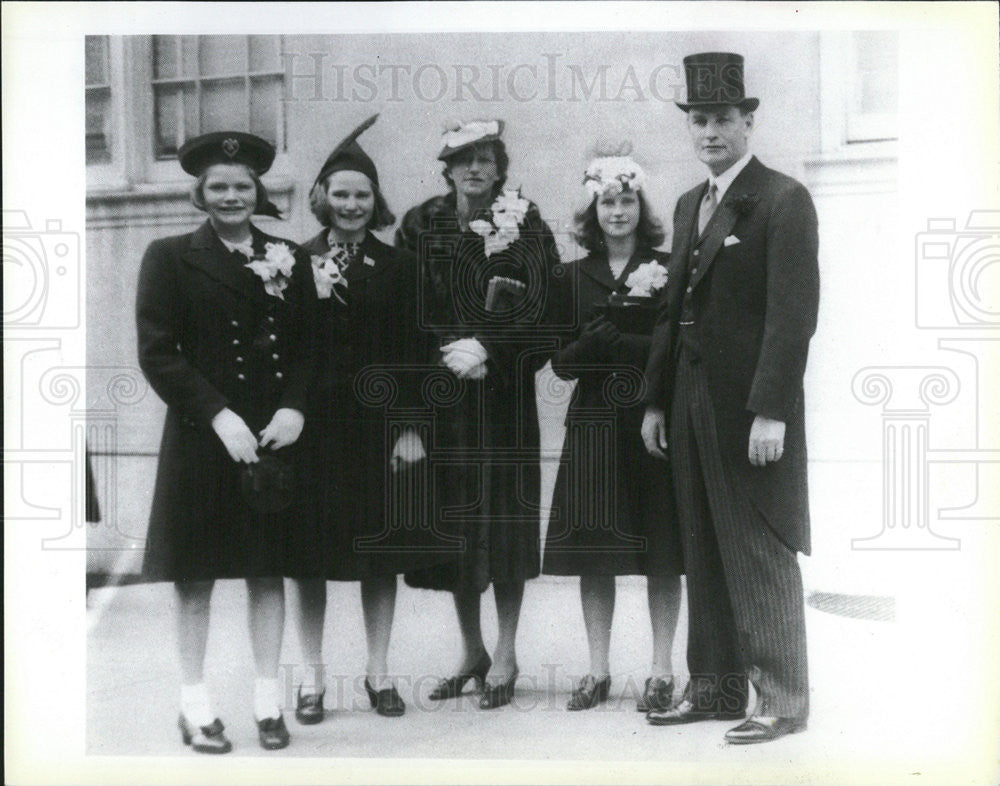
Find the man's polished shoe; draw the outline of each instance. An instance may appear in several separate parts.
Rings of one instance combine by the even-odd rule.
[[[639,712],[660,711],[665,711],[671,708],[673,701],[674,684],[672,680],[668,681],[658,677],[651,677],[646,680],[643,694],[638,701],[636,708]]]
[[[605,676],[601,680],[597,680],[593,675],[587,675],[580,680],[577,687],[573,692],[567,706],[567,710],[576,711],[590,709],[607,700],[611,681],[610,675]]]
[[[261,747],[267,750],[275,750],[284,748],[288,746],[290,741],[290,736],[285,725],[283,718],[280,714],[277,718],[268,718],[257,721],[259,740]]]
[[[726,732],[725,741],[732,744],[752,744],[772,741],[789,734],[805,731],[807,726],[805,719],[753,715],[741,724]]]
[[[313,693],[303,694],[300,685],[298,689],[295,717],[300,724],[307,725],[319,724],[325,718],[325,713],[323,704],[325,691],[318,693]]]
[[[224,726],[217,717],[209,726],[195,727],[190,724],[182,713],[177,720],[184,744],[191,746],[193,750],[201,753],[218,754],[229,753],[232,749],[231,743],[224,734]]]
[[[711,720],[733,720],[745,718],[745,710],[734,711],[717,709],[701,710],[688,698],[684,698],[675,706],[666,710],[652,710],[646,713],[646,721],[653,725],[674,725]]]

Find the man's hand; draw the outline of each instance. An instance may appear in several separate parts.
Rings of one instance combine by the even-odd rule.
[[[655,457],[666,460],[667,456],[666,420],[664,410],[653,407],[646,407],[641,432],[644,444],[649,454]]]
[[[260,447],[270,447],[276,450],[294,443],[300,436],[304,423],[304,416],[297,410],[289,408],[280,408],[275,413],[270,422],[260,433]]]
[[[254,463],[259,460],[256,452],[257,442],[253,434],[241,417],[228,408],[224,408],[214,417],[211,423],[213,429],[233,460],[239,462]]]
[[[783,421],[773,420],[757,414],[754,420],[750,431],[748,456],[752,465],[762,467],[769,463],[778,461],[783,453],[783,445],[786,425]]]

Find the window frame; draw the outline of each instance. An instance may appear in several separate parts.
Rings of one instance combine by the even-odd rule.
[[[176,157],[157,161],[154,135],[155,131],[153,83],[153,35],[119,36],[108,36],[111,95],[110,109],[111,115],[111,162],[86,164],[87,192],[128,191],[142,192],[185,191],[190,187],[189,176],[181,170]],[[278,150],[274,163],[264,178],[265,185],[286,191],[291,177],[289,158],[287,151],[288,129],[285,101],[279,100]]]

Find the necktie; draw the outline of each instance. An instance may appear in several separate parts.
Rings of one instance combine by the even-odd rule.
[[[718,205],[717,195],[718,189],[716,184],[712,183],[701,203],[699,213],[699,236],[703,234],[707,225]]]

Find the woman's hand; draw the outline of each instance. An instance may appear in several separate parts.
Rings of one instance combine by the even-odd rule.
[[[260,447],[269,447],[276,450],[292,444],[299,438],[304,424],[304,416],[297,410],[289,408],[280,408],[275,413],[270,422],[260,433]]]
[[[418,462],[426,457],[426,452],[419,436],[413,429],[409,429],[400,436],[395,445],[390,458],[390,465],[393,472],[399,471],[403,466]]]
[[[241,417],[228,408],[224,408],[214,417],[211,423],[212,427],[233,460],[238,462],[253,463],[259,461],[256,453],[257,442],[253,434]]]
[[[653,456],[662,459],[667,460],[666,418],[664,410],[653,407],[646,407],[643,422],[641,428],[641,434],[648,453]]]
[[[598,316],[584,326],[578,339],[581,349],[588,355],[594,355],[603,354],[620,336],[617,327],[602,315]]]
[[[480,379],[487,375],[485,363],[488,357],[488,353],[484,346],[475,338],[458,339],[439,348],[444,353],[443,362],[457,377],[462,378]]]

